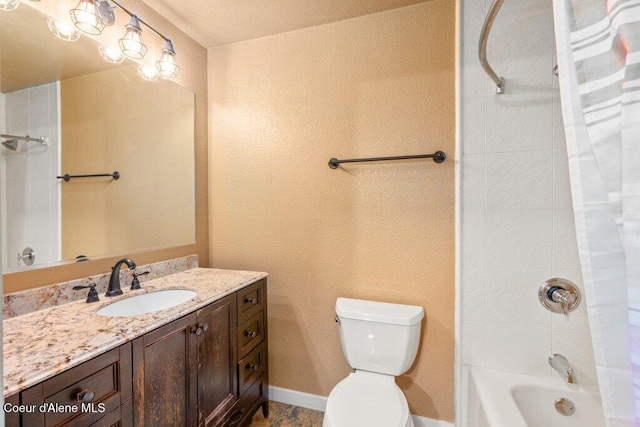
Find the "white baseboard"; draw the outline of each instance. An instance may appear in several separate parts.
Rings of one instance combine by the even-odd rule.
[[[269,398],[274,401],[324,412],[326,408],[327,397],[292,390],[273,386],[269,386]],[[453,424],[443,421],[413,415],[414,427],[453,427]]]

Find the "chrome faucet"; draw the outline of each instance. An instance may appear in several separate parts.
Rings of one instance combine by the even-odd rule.
[[[119,275],[122,264],[126,264],[132,270],[136,268],[136,264],[129,258],[125,258],[118,261],[112,269],[112,271],[109,282],[109,286],[105,296],[115,296],[123,294],[120,284],[120,279]]]
[[[573,384],[575,382],[575,378],[573,368],[569,364],[568,360],[563,355],[559,354],[552,354],[548,359],[550,366],[560,374],[569,384]]]

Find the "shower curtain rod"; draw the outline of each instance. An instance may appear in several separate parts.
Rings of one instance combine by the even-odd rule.
[[[9,139],[16,139],[20,140],[38,142],[42,144],[42,145],[46,145],[47,138],[45,137],[33,138],[27,135],[26,136],[22,136],[5,134],[0,134],[0,138]]]
[[[503,77],[499,77],[489,64],[487,58],[487,53],[486,53],[489,34],[495,19],[504,1],[505,0],[494,0],[494,1],[485,20],[482,28],[480,40],[478,48],[478,52],[481,65],[484,70],[488,75],[496,84],[496,94],[503,94],[505,90],[505,80]]]

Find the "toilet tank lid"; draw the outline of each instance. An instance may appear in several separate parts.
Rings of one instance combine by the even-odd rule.
[[[424,308],[417,306],[405,305],[363,300],[344,298],[338,298],[336,302],[336,314],[341,318],[353,319],[383,323],[401,325],[413,325],[421,321],[424,316]]]

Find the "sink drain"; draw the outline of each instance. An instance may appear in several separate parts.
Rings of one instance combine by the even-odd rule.
[[[565,416],[572,416],[575,412],[575,405],[570,399],[566,398],[559,398],[555,401],[554,405],[558,413]]]

